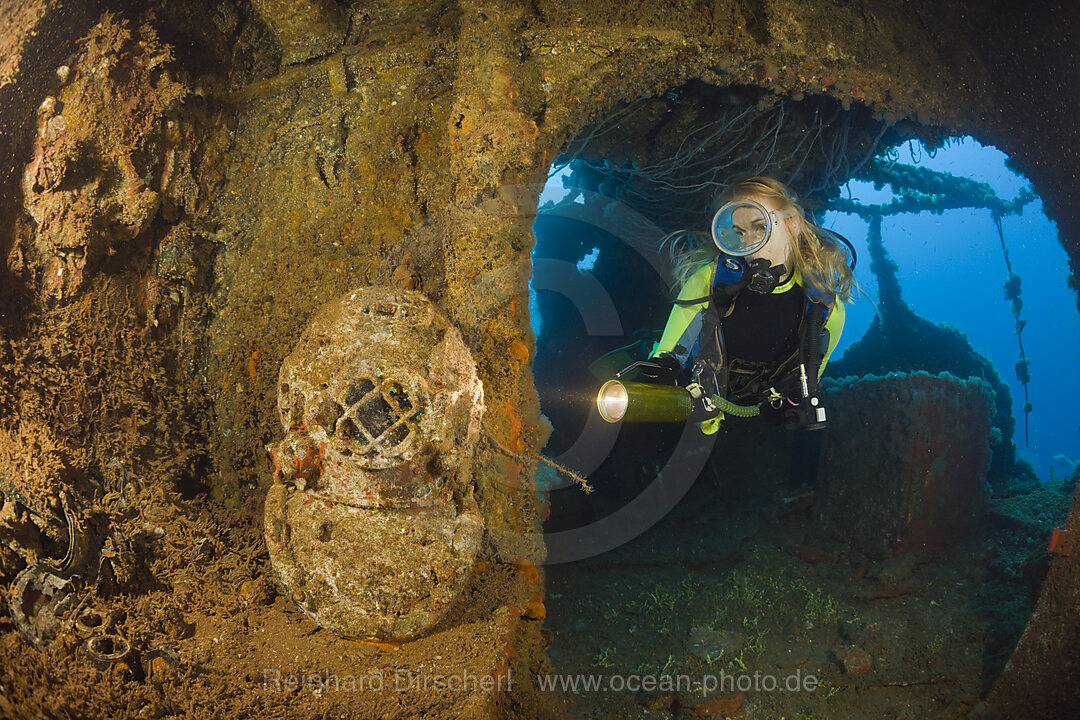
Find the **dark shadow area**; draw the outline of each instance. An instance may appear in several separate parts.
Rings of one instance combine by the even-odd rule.
[[[656,463],[662,464],[672,450],[682,427],[654,425],[599,429],[603,434],[617,433],[612,449],[597,467],[580,467],[591,460],[573,449],[580,443],[602,442],[583,435],[590,413],[595,414],[595,396],[603,379],[649,353],[652,342],[666,319],[668,300],[664,286],[655,269],[629,245],[588,221],[541,213],[534,227],[537,240],[533,263],[542,259],[562,263],[553,267],[553,287],[564,287],[574,281],[576,274],[591,275],[607,294],[620,322],[609,331],[622,331],[615,335],[590,335],[586,320],[595,316],[596,307],[589,298],[577,300],[564,291],[538,289],[536,297],[543,326],[537,340],[537,361],[533,371],[541,402],[541,411],[552,421],[553,431],[545,453],[574,470],[588,471],[595,493],[587,498],[574,484],[551,495],[552,511],[549,529],[565,530],[599,519],[629,501],[656,472]],[[587,271],[577,269],[576,264],[595,248],[595,265]]]

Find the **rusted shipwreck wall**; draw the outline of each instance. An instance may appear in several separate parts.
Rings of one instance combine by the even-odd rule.
[[[280,617],[287,603],[261,607],[273,599],[261,536],[261,504],[274,473],[265,445],[277,439],[277,371],[312,315],[323,304],[358,286],[393,285],[424,293],[443,310],[475,357],[487,407],[472,476],[487,539],[465,596],[429,637],[399,647],[357,649],[363,662],[419,665],[436,657],[518,680],[509,688],[410,701],[430,714],[532,716],[559,703],[533,690],[529,674],[544,671],[542,581],[543,546],[531,476],[545,435],[531,378],[527,289],[532,215],[547,166],[580,128],[620,102],[698,80],[715,85],[749,85],[786,97],[820,93],[867,106],[887,123],[911,119],[999,144],[1035,182],[1075,263],[1080,232],[1074,116],[1080,95],[1072,73],[1072,10],[1048,3],[1038,23],[1012,22],[1032,5],[943,2],[857,2],[825,5],[809,0],[737,0],[708,3],[519,3],[497,0],[415,3],[133,3],[106,16],[100,6],[43,0],[34,4],[0,2],[1,249],[3,310],[0,326],[0,469],[6,500],[0,570],[7,579],[44,556],[62,557],[66,539],[50,517],[63,511],[57,498],[70,496],[94,536],[113,537],[119,556],[103,591],[123,611],[119,625],[146,647],[163,640],[180,649],[184,661],[158,693],[115,676],[93,685],[77,651],[46,663],[10,629],[2,640],[4,701],[12,707],[52,702],[94,714],[125,714],[140,706],[245,708],[260,657],[240,627]],[[391,696],[260,695],[260,707],[287,706],[297,714],[405,712]],[[255,659],[240,673],[208,645],[206,632],[238,634],[232,648]],[[1029,642],[1020,649],[1052,669],[1055,649]],[[296,639],[319,667],[319,639]],[[194,638],[184,622],[161,623],[176,614],[198,618]],[[204,534],[220,546],[216,554],[194,552]],[[1041,617],[1067,613],[1040,604]]]

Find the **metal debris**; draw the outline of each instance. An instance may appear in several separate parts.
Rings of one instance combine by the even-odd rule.
[[[192,548],[188,558],[188,562],[195,562],[201,558],[212,559],[216,554],[214,545],[209,537],[205,537],[198,540]]]
[[[64,493],[60,499],[67,530],[68,544],[63,560],[44,559],[25,568],[16,576],[8,598],[9,609],[15,625],[24,638],[35,647],[42,650],[48,649],[60,632],[74,630],[83,637],[93,635],[93,611],[83,609],[101,583],[106,562],[119,583],[130,578],[132,561],[127,553],[121,554],[116,547],[127,545],[115,535],[105,538],[94,564],[89,550],[92,540],[71,497]]]
[[[80,637],[86,639],[96,634],[103,632],[106,626],[107,618],[103,612],[93,608],[87,608],[80,613],[76,618],[74,624],[74,628]]]
[[[166,670],[175,670],[180,666],[181,660],[180,655],[173,649],[166,647],[156,647],[142,655],[141,663],[144,674],[148,678],[164,675]]]
[[[39,649],[45,650],[56,636],[62,620],[74,607],[77,612],[82,605],[77,594],[83,582],[78,570],[85,564],[87,543],[85,531],[72,506],[72,501],[65,495],[60,498],[67,526],[68,545],[64,558],[58,563],[54,560],[44,560],[27,567],[16,576],[9,597],[9,609],[15,625],[26,640]]]
[[[123,666],[124,671],[133,674],[137,666],[132,664],[132,651],[130,643],[121,635],[110,632],[106,632],[92,636],[87,640],[85,645],[87,657],[94,666],[101,670],[110,670],[118,666]]]
[[[50,571],[45,563],[38,563],[25,569],[17,575],[9,597],[9,609],[15,625],[26,640],[41,651],[47,649],[58,632],[61,620],[79,601],[73,582]]]

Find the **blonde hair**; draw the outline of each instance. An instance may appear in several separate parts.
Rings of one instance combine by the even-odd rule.
[[[783,216],[793,239],[791,250],[791,261],[806,285],[810,286],[826,299],[829,306],[838,299],[845,303],[851,300],[854,281],[847,254],[837,243],[816,225],[807,220],[804,212],[784,184],[770,177],[754,176],[736,182],[718,197],[713,212],[726,202],[742,199],[766,200]],[[672,255],[676,293],[701,266],[714,264],[719,253],[708,232],[680,230],[665,236],[661,242],[661,247],[667,246]]]

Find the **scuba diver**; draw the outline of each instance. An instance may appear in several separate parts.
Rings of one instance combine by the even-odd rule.
[[[784,184],[772,178],[757,175],[735,183],[719,199],[722,204],[713,217],[710,233],[680,230],[663,239],[673,252],[676,286],[681,288],[662,335],[648,359],[629,366],[604,385],[596,401],[602,417],[611,423],[622,420],[659,421],[697,420],[704,434],[716,433],[726,415],[749,417],[762,414],[791,428],[818,429],[826,425],[817,382],[840,336],[844,321],[844,302],[851,301],[855,250],[845,238],[811,223]],[[642,383],[621,380],[632,368],[645,377]],[[691,245],[678,253],[677,246]]]

